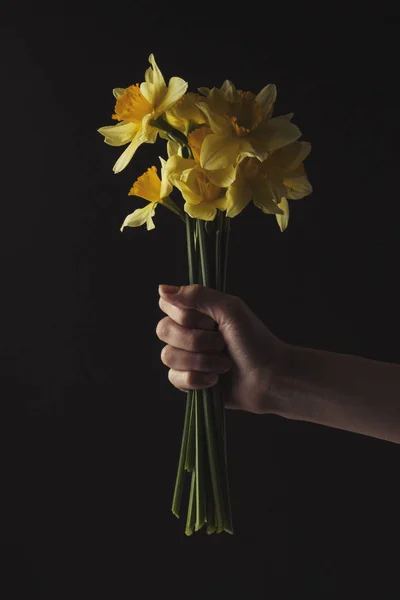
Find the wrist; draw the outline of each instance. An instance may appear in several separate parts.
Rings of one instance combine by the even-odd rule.
[[[298,362],[302,348],[281,342],[280,348],[276,355],[276,359],[273,365],[270,365],[267,373],[263,377],[263,384],[265,392],[262,412],[265,414],[274,414],[289,419],[299,419],[298,403],[296,400],[296,390],[295,381],[293,375],[295,369],[294,365]]]

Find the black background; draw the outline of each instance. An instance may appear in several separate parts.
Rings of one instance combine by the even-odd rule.
[[[220,86],[228,77],[240,88],[257,92],[270,81],[278,86],[277,114],[290,113],[313,148],[306,165],[314,194],[292,205],[289,227],[282,235],[274,219],[250,205],[232,224],[227,292],[241,296],[275,334],[292,343],[400,363],[398,306],[399,128],[398,56],[400,31],[397,17],[342,19],[330,14],[302,20],[263,13],[257,5],[225,8],[131,3],[130,8],[118,5],[71,12],[61,8],[14,7],[2,25],[2,148],[1,253],[2,263],[1,358],[1,534],[2,598],[111,598],[293,598],[299,595],[327,598],[359,597],[362,590],[376,591],[381,599],[400,594],[397,572],[399,534],[398,445],[305,423],[233,411],[227,414],[229,464],[235,535],[184,536],[184,523],[169,512],[183,420],[184,395],[172,387],[159,355],[162,345],[154,331],[162,315],[158,305],[158,283],[187,284],[185,228],[171,212],[158,210],[153,231],[130,228],[119,232],[123,219],[139,205],[127,193],[135,178],[157,161],[164,146],[142,146],[129,166],[116,177],[111,168],[123,149],[107,147],[97,129],[112,122],[113,89],[142,81],[152,51],[166,79],[176,74],[189,82],[189,88]]]

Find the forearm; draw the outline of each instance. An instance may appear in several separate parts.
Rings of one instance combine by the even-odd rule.
[[[287,418],[309,422],[358,433],[393,442],[400,443],[400,365],[381,362],[360,357],[312,349],[289,346],[281,369],[275,374],[269,387],[269,396],[273,406],[278,407],[276,413]]]

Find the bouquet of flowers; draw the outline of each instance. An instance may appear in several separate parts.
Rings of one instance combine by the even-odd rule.
[[[301,132],[292,121],[293,114],[272,117],[277,87],[269,83],[257,95],[250,91],[237,90],[231,81],[226,80],[220,88],[201,87],[194,93],[187,91],[189,83],[178,77],[171,77],[167,85],[152,53],[143,83],[112,90],[116,101],[112,118],[119,123],[98,128],[107,144],[114,146],[127,146],[113,166],[114,174],[126,168],[142,143],[155,143],[159,136],[166,144],[166,158],[160,157],[160,171],[153,165],[134,182],[128,194],[146,200],[145,206],[136,209],[124,219],[121,229],[146,225],[148,231],[155,228],[153,219],[158,205],[163,206],[177,215],[185,225],[186,230],[189,283],[202,285],[226,292],[227,261],[231,219],[240,214],[251,201],[264,213],[274,215],[282,232],[287,228],[289,216],[289,201],[302,198],[313,192],[303,164],[311,149],[310,143],[299,140]],[[224,392],[219,381],[214,387],[200,390],[188,390],[181,445],[171,511],[180,518],[186,473],[190,478],[185,534],[190,535],[206,526],[206,533],[233,532],[227,465]]]

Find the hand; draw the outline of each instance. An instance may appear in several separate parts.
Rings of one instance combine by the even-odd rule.
[[[286,345],[273,335],[269,330],[251,310],[241,298],[199,285],[195,284],[181,287],[176,295],[163,292],[163,285],[159,289],[160,297],[159,306],[167,316],[159,321],[156,328],[156,334],[160,340],[166,343],[161,352],[161,360],[169,368],[168,379],[179,390],[186,392],[190,389],[200,389],[214,386],[220,377],[228,407],[260,414],[276,411],[268,402],[268,393],[274,371],[281,363]],[[213,380],[207,381],[211,373]]]

